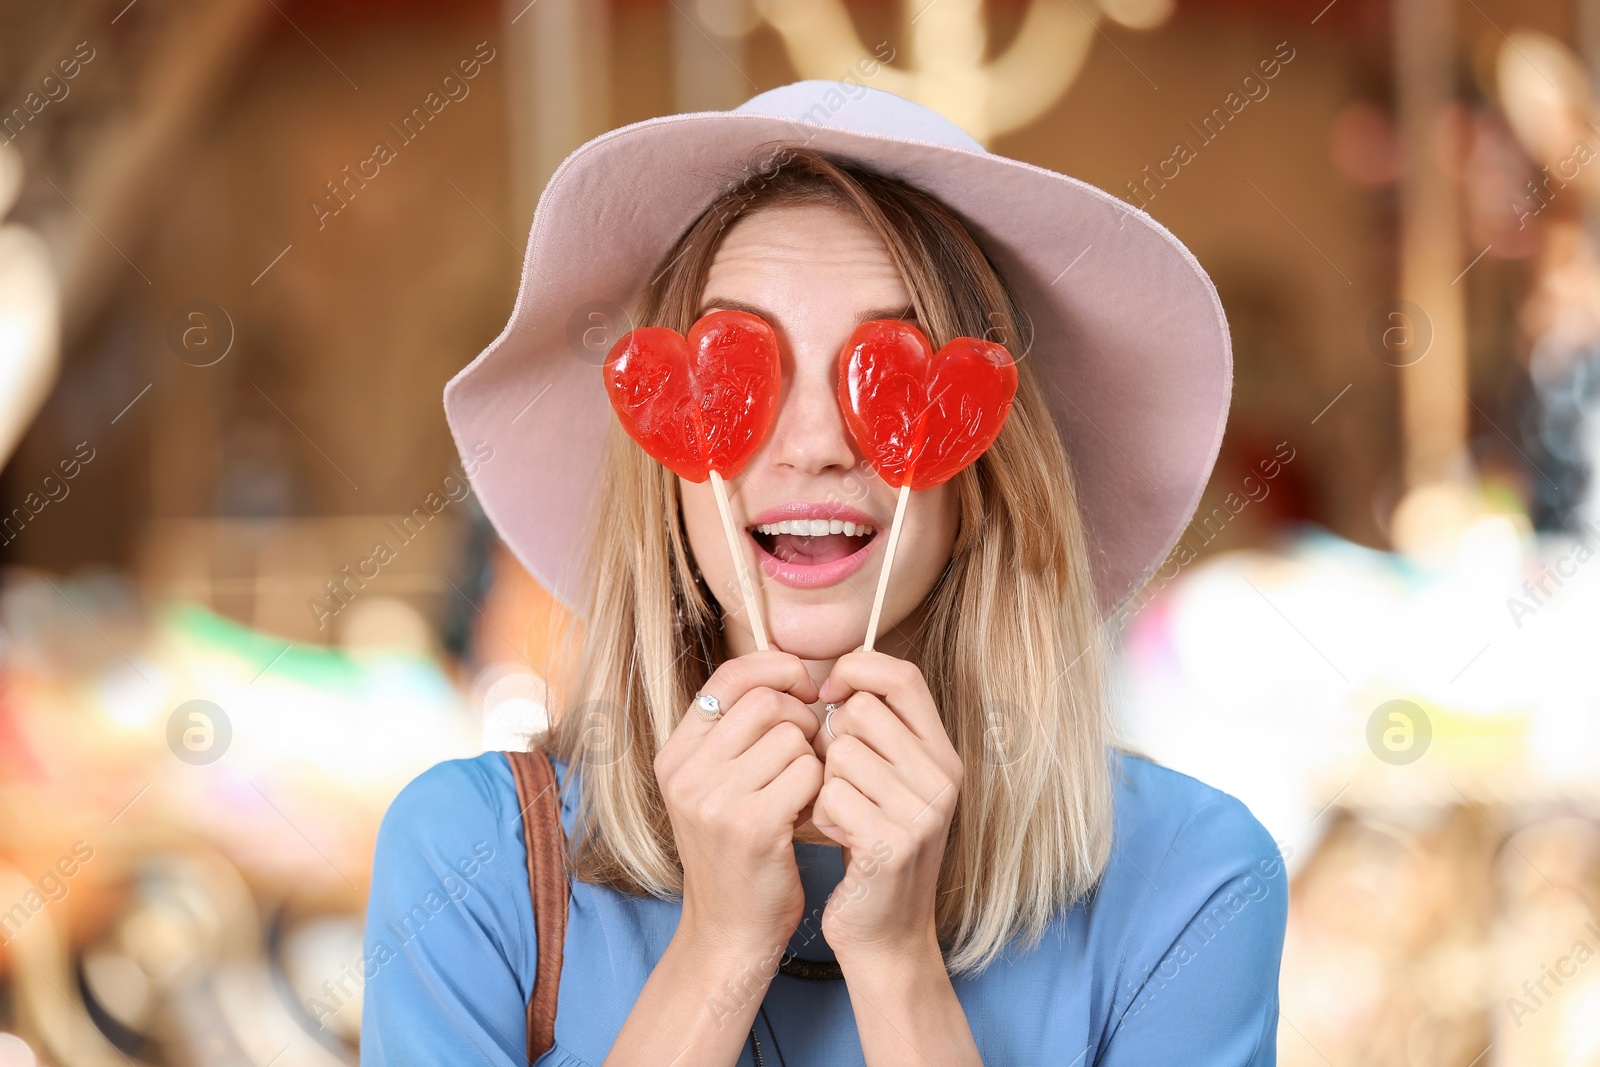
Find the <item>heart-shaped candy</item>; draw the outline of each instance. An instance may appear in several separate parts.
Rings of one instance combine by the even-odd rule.
[[[726,479],[738,473],[766,435],[777,405],[781,375],[776,335],[766,320],[745,312],[726,310],[708,313],[693,324],[687,337],[666,327],[640,327],[619,338],[602,366],[605,389],[624,429],[651,455],[675,473],[697,483],[705,481],[713,470]]]
[[[920,490],[943,483],[974,461],[993,443],[1011,409],[1018,383],[1016,366],[1004,345],[971,337],[955,337],[936,353],[918,327],[902,320],[868,320],[855,329],[841,354],[838,398],[847,423],[862,453],[888,483]]]

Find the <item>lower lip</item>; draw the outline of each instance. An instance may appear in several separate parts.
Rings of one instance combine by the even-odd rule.
[[[747,532],[754,546],[757,561],[761,574],[791,587],[802,588],[826,587],[842,581],[860,569],[871,555],[880,533],[876,531],[855,553],[824,564],[810,565],[783,562],[766,550],[754,536]]]

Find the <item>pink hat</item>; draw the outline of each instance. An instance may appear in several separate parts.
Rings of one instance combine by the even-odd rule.
[[[515,307],[503,332],[445,387],[447,421],[487,516],[529,572],[568,607],[581,611],[583,550],[592,534],[604,437],[612,413],[602,387],[600,353],[580,343],[593,310],[631,308],[665,253],[715,198],[748,172],[754,150],[770,141],[801,143],[919,187],[956,211],[1001,273],[1035,330],[1030,350],[1076,476],[1099,603],[1107,618],[1144,584],[1169,553],[1195,510],[1218,453],[1231,397],[1232,361],[1228,325],[1213,284],[1193,256],[1172,234],[1142,211],[1078,179],[988,152],[975,139],[933,110],[861,84],[810,80],[763,92],[734,109],[658,117],[610,131],[580,146],[558,167],[536,206]]]

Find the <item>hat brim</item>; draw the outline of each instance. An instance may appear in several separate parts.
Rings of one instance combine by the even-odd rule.
[[[514,310],[502,333],[444,388],[446,418],[462,456],[493,454],[468,475],[482,506],[508,546],[535,579],[572,610],[582,611],[583,557],[595,523],[599,473],[609,412],[597,359],[568,340],[575,317],[587,306],[631,307],[666,251],[767,142],[801,143],[909,182],[958,212],[1009,285],[1034,329],[1028,359],[1044,385],[1075,476],[1099,606],[1108,618],[1155,573],[1191,519],[1220,450],[1233,382],[1229,328],[1214,286],[1187,247],[1142,211],[1078,179],[988,152],[752,114],[701,112],[650,119],[602,134],[570,154],[547,184],[536,208]]]

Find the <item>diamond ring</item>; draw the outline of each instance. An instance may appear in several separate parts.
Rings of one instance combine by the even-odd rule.
[[[708,693],[700,693],[695,696],[694,701],[703,718],[709,721],[717,720],[721,712],[720,703],[717,697]]]
[[[836,739],[836,735],[832,729],[830,720],[832,716],[838,709],[838,704],[830,702],[825,705],[826,713],[824,720],[824,727],[830,739]]]

